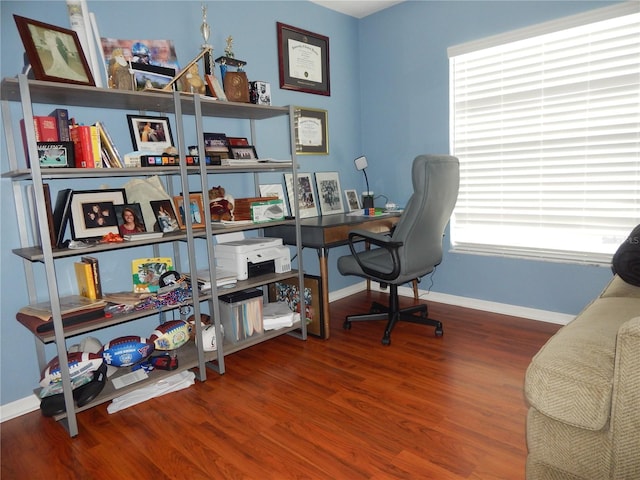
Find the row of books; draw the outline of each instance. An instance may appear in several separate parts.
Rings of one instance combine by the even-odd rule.
[[[97,122],[93,125],[82,125],[76,124],[75,120],[69,118],[68,109],[58,108],[46,116],[33,116],[33,122],[36,140],[38,144],[38,153],[41,166],[46,167],[93,168],[124,168],[124,163],[111,137],[102,122]],[[26,134],[24,120],[20,120],[28,167],[30,165],[29,156],[26,150]],[[49,153],[53,150],[54,154]]]

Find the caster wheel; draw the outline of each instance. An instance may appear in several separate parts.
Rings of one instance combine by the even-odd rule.
[[[390,343],[390,338],[388,336],[384,336],[381,341],[382,345],[389,346],[391,342]]]
[[[343,329],[346,330],[350,330],[351,328],[351,322],[347,320],[346,319],[343,323]]]
[[[438,337],[442,337],[443,335],[443,330],[440,326],[439,328],[436,328],[435,332],[435,336]]]

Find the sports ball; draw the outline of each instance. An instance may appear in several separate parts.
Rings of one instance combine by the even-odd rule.
[[[102,356],[107,364],[117,367],[124,367],[132,365],[143,360],[153,353],[154,349],[153,342],[143,337],[135,336],[123,336],[112,340],[103,346],[102,351]]]
[[[102,365],[103,361],[102,355],[85,352],[72,352],[67,354],[70,377],[72,381],[78,377],[87,374],[96,370]],[[59,360],[56,355],[48,364],[42,373],[40,384],[41,387],[46,387],[53,383],[62,382]]]
[[[155,348],[157,350],[173,350],[178,348],[187,342],[190,337],[190,326],[187,322],[180,320],[171,320],[163,323],[157,326],[150,336],[150,340],[154,342]]]

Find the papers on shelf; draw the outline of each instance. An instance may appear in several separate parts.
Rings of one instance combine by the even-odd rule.
[[[231,271],[222,269],[220,268],[216,268],[216,283],[218,287],[229,285],[235,285],[237,281],[237,277],[235,273]],[[198,284],[201,290],[210,290],[211,286],[210,273],[208,269],[197,270]]]
[[[264,330],[273,330],[292,326],[300,317],[299,313],[294,313],[285,302],[273,302],[265,305],[263,312],[263,324]]]

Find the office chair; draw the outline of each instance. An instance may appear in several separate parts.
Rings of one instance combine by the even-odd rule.
[[[427,305],[416,305],[403,309],[399,308],[398,286],[430,273],[441,262],[443,234],[456,202],[459,188],[459,163],[457,158],[449,155],[420,155],[413,161],[412,170],[413,193],[391,235],[378,234],[362,230],[354,230],[349,233],[349,246],[351,254],[338,258],[338,270],[343,275],[353,275],[389,285],[389,306],[373,302],[369,313],[346,316],[343,326],[346,330],[351,328],[352,321],[388,320],[382,339],[382,345],[389,345],[391,332],[399,320],[434,326],[436,336],[444,335],[442,323],[428,318]],[[368,241],[372,248],[368,250],[356,251],[355,244],[363,240]]]

